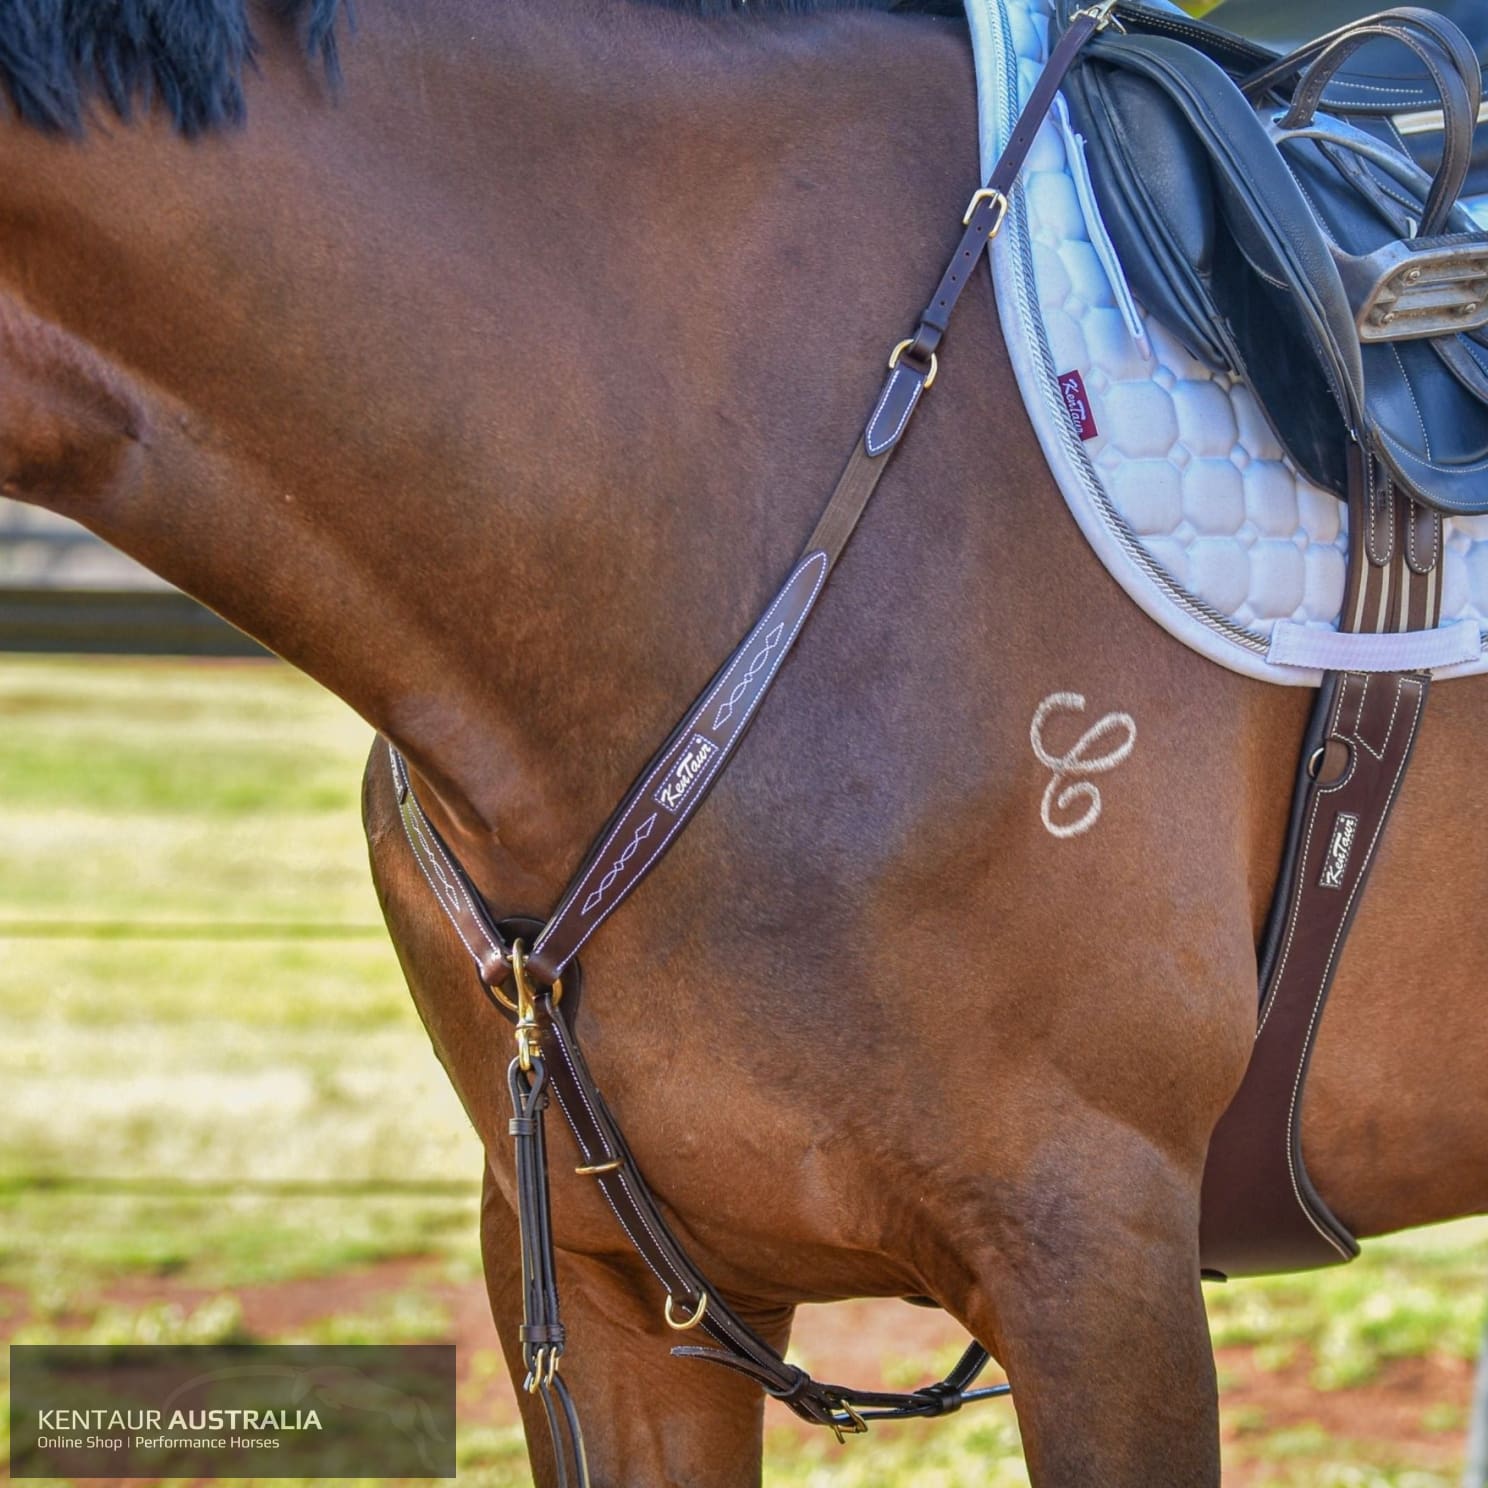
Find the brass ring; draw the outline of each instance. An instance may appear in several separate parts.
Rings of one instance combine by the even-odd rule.
[[[897,369],[903,354],[913,346],[913,337],[899,342],[892,351],[888,364],[890,370]],[[932,387],[938,373],[938,357],[932,352],[930,359],[930,369],[928,374],[924,379],[923,388],[928,391]]]
[[[675,1319],[673,1311],[673,1298],[668,1294],[664,1308],[664,1315],[667,1325],[675,1331],[684,1332],[696,1328],[706,1315],[709,1299],[707,1292],[703,1292],[690,1318],[680,1322]]]

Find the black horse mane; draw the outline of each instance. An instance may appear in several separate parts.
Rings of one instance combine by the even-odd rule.
[[[159,103],[186,136],[243,122],[242,71],[254,61],[256,43],[243,0],[0,0],[0,90],[23,122],[49,131],[79,133],[94,102],[102,102],[125,121]],[[852,9],[905,10],[943,14],[962,14],[961,0],[643,0],[696,15],[754,14]],[[349,0],[267,0],[270,15],[299,31],[308,56],[318,61],[333,84],[339,81],[337,22],[344,7],[349,17]]]
[[[92,102],[101,100],[125,121],[158,102],[187,136],[243,121],[242,73],[255,56],[256,45],[243,0],[4,0],[0,26],[0,86],[18,116],[27,123],[51,131],[80,132]],[[282,23],[299,29],[308,54],[318,60],[333,83],[338,77],[336,24],[343,0],[270,0],[270,9]]]

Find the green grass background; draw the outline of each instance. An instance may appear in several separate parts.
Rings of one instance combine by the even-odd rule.
[[[244,1336],[241,1291],[412,1256],[423,1262],[406,1288],[379,1291],[364,1311],[315,1321],[292,1340],[381,1342],[441,1340],[451,1324],[442,1283],[477,1278],[476,1209],[480,1152],[409,1002],[377,917],[359,824],[358,785],[370,733],[340,705],[289,669],[269,663],[196,664],[6,659],[0,662],[0,1336],[10,1341],[216,1341]],[[1366,1389],[1399,1359],[1468,1359],[1483,1326],[1485,1229],[1474,1221],[1372,1246],[1356,1266],[1312,1277],[1235,1285],[1209,1294],[1215,1341],[1263,1371],[1303,1371],[1320,1393]],[[865,1446],[772,1437],[766,1480],[773,1488],[1026,1484],[1011,1410],[994,1406],[931,1427],[878,1433]],[[1229,1418],[1228,1462],[1254,1483],[1332,1488],[1445,1488],[1456,1476],[1305,1425],[1276,1429],[1254,1414]],[[502,1488],[528,1484],[519,1434],[471,1413],[461,1427],[462,1480]],[[1427,1401],[1420,1413],[1421,1441],[1462,1430],[1461,1407]],[[906,1380],[948,1360],[892,1360]],[[500,1369],[494,1348],[472,1361],[476,1381]]]

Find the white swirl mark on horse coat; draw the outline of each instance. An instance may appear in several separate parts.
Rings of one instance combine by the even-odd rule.
[[[1045,747],[1042,736],[1045,723],[1051,714],[1062,709],[1082,714],[1087,704],[1083,694],[1059,692],[1047,696],[1037,707],[1030,729],[1030,742],[1036,758],[1053,773],[1040,802],[1042,823],[1052,836],[1063,839],[1080,835],[1092,828],[1103,811],[1101,793],[1093,781],[1069,778],[1109,772],[1125,761],[1135,749],[1137,730],[1133,718],[1125,712],[1110,712],[1093,724],[1065,754],[1055,755]],[[1091,756],[1087,753],[1115,732],[1122,735],[1120,742],[1103,754]],[[1067,812],[1083,800],[1084,813],[1072,821],[1061,822],[1054,820],[1054,811]]]

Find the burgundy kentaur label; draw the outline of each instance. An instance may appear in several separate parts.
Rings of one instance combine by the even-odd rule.
[[[1082,441],[1087,441],[1098,436],[1098,430],[1082,378],[1078,371],[1071,371],[1059,376],[1059,387],[1074,426]]]

